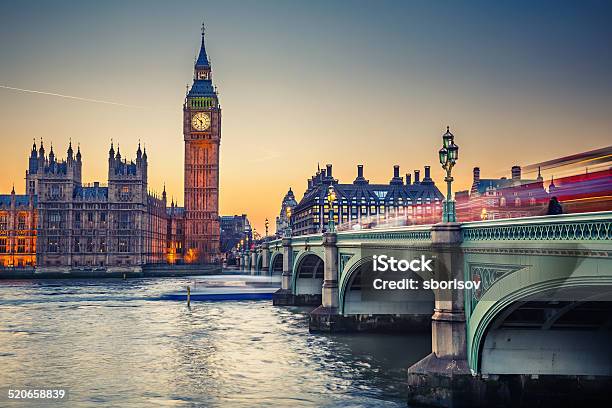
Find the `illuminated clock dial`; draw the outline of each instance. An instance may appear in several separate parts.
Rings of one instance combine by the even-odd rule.
[[[194,130],[203,131],[207,130],[210,126],[211,122],[210,116],[208,113],[204,112],[199,112],[197,113],[193,114],[191,123]]]

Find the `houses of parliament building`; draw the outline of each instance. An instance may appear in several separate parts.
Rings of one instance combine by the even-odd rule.
[[[26,175],[25,195],[16,194],[14,188],[10,194],[0,195],[0,267],[34,267],[38,270],[65,271],[76,269],[94,269],[112,271],[140,271],[144,265],[168,263],[213,263],[219,259],[219,228],[218,205],[219,177],[219,149],[221,130],[221,111],[216,91],[212,84],[211,68],[204,44],[204,29],[202,29],[202,42],[194,70],[194,78],[183,105],[183,130],[185,146],[184,179],[184,207],[178,207],[173,202],[168,205],[165,188],[160,197],[149,193],[147,152],[139,146],[133,158],[123,158],[118,146],[111,144],[108,154],[108,179],[106,185],[96,182],[84,185],[81,177],[83,164],[80,146],[75,152],[70,142],[64,159],[57,158],[52,146],[47,154],[42,139],[38,147],[34,142],[30,153]]]

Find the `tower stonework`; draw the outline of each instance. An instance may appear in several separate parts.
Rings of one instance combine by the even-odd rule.
[[[221,134],[221,110],[216,91],[212,84],[211,67],[206,53],[204,39],[204,28],[202,28],[202,41],[198,57],[195,64],[193,84],[187,94],[183,108],[183,129],[185,145],[184,168],[185,243],[184,248],[184,258],[186,263],[208,263],[216,261],[219,256],[220,231],[218,213],[219,179],[219,150]]]

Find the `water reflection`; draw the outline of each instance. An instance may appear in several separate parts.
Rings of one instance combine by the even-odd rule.
[[[308,333],[307,310],[296,308],[275,308],[267,301],[233,302],[192,302],[191,308],[180,302],[158,300],[162,293],[178,290],[188,282],[184,279],[145,279],[141,280],[0,282],[0,389],[8,387],[68,387],[71,399],[65,406],[85,407],[94,405],[132,407],[169,406],[382,406],[405,406],[405,369],[430,351],[430,336],[350,335],[313,335]]]

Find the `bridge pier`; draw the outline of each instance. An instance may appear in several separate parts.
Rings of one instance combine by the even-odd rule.
[[[338,314],[338,301],[339,297],[338,288],[338,259],[337,236],[335,232],[328,232],[323,235],[324,257],[324,281],[322,287],[322,296],[321,305],[310,313],[309,318],[309,328],[311,332],[330,332],[335,331],[343,326],[342,321],[344,317]]]
[[[257,252],[254,250],[252,250],[250,254],[250,274],[252,275],[256,275],[257,271]]]
[[[295,300],[291,288],[291,281],[293,265],[293,253],[291,245],[291,237],[282,237],[283,269],[281,279],[281,288],[273,294],[273,306],[289,306],[294,305]]]
[[[471,393],[475,390],[472,376],[467,359],[466,332],[466,322],[464,304],[464,292],[453,290],[436,290],[435,295],[435,307],[432,319],[432,353],[408,369],[409,403],[444,407],[473,406]],[[463,254],[460,247],[462,240],[460,223],[444,223],[432,226],[432,246],[437,254],[436,267],[437,280],[464,280],[464,271]]]
[[[262,245],[261,249],[262,253],[262,262],[261,275],[268,275],[269,272],[270,254],[269,246],[268,242],[264,242]]]

